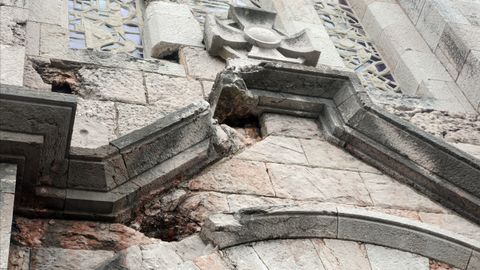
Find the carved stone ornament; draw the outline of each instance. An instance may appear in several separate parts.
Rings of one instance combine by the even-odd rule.
[[[277,15],[276,12],[264,10],[259,8],[234,5],[230,5],[229,14],[227,19],[222,19],[212,15],[208,15],[205,22],[205,34],[204,39],[207,50],[211,55],[219,56],[225,59],[238,58],[247,58],[271,60],[301,64],[312,66],[316,66],[320,56],[320,51],[313,48],[306,30],[300,32],[290,36],[285,35],[275,28],[274,23]]]

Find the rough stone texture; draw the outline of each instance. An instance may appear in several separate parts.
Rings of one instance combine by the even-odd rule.
[[[39,53],[41,56],[48,57],[54,57],[69,58],[66,57],[68,49],[68,28],[56,25],[46,24],[40,24],[40,32]],[[31,2],[37,2],[36,0]]]
[[[203,80],[201,82],[203,90],[204,97],[208,102],[209,97],[213,87],[214,83],[213,81]]]
[[[241,245],[239,246],[232,247],[224,250],[226,259],[239,270],[249,269],[268,270],[267,266],[264,263],[256,252],[252,245]]]
[[[436,212],[444,211],[444,208],[428,199],[428,198],[418,193],[412,188],[400,183],[385,175],[372,174],[368,173],[360,173],[361,176],[365,183],[366,187],[375,206],[387,208],[407,209],[419,211]]]
[[[298,139],[295,138],[279,137],[270,136],[265,139],[254,145],[238,155],[237,157],[240,159],[252,160],[270,162],[284,163],[291,164],[307,164],[307,161],[302,149],[302,147]]]
[[[366,251],[364,246],[352,241],[346,241],[330,239],[312,239],[312,241],[326,270],[332,270],[336,269],[340,270],[357,269],[370,269],[370,263],[367,256]]]
[[[40,53],[40,34],[41,24],[36,22],[30,21],[29,20],[26,24],[26,54],[29,55],[39,55]]]
[[[452,143],[463,143],[475,145],[480,145],[480,120],[477,115],[461,114],[455,114],[439,111],[434,111],[426,109],[419,109],[408,107],[387,106],[386,110],[404,119],[409,121],[416,126],[433,135]]]
[[[282,198],[291,198],[301,200],[310,200],[314,199],[320,201],[343,203],[352,203],[356,205],[371,205],[371,200],[363,182],[358,173],[354,172],[333,170],[318,168],[311,168],[300,166],[295,166],[279,164],[268,164],[267,166],[275,192],[276,196]]]
[[[410,24],[410,22],[403,12],[401,8],[398,4],[394,3],[382,2],[372,2],[368,7],[365,13],[363,20],[363,25],[371,38],[375,41],[379,39],[383,30],[387,28],[388,26],[401,23]]]
[[[17,46],[25,47],[25,27],[28,15],[28,10],[25,9],[6,6],[0,6],[0,43],[4,45]]]
[[[80,98],[78,100],[76,115],[72,136],[71,146],[74,147],[89,148],[94,149],[104,145],[108,145],[110,141],[116,138],[115,130],[116,128],[116,112],[114,102],[108,101],[88,100]]]
[[[480,63],[480,51],[472,50],[468,56],[462,69],[457,79],[457,83],[462,90],[469,99],[477,111],[480,111],[480,86],[477,82],[479,77]]]
[[[25,49],[24,47],[14,46],[0,44],[0,83],[3,84],[17,85],[19,86],[23,85],[23,77],[24,65]]]
[[[31,269],[73,269],[94,269],[105,261],[113,257],[114,253],[115,252],[103,250],[78,250],[54,248],[37,248],[32,250],[31,255],[31,261],[30,265]]]
[[[143,105],[120,103],[116,103],[115,106],[118,111],[118,135],[122,136],[127,134],[133,131],[144,127],[153,123],[163,117],[172,112],[169,108],[161,107],[163,106],[147,105]]]
[[[190,76],[201,79],[214,80],[216,77],[217,73],[221,72],[225,67],[225,63],[220,59],[209,56],[207,52],[202,48],[187,47],[183,47],[180,51],[179,55],[180,57],[180,61],[185,67],[187,74]]]
[[[145,104],[146,102],[146,95],[143,83],[143,77],[141,72],[124,69],[100,68],[83,68],[78,71],[79,88],[77,91],[80,96],[87,99],[91,99],[126,102],[124,103]]]
[[[13,164],[0,163],[0,231],[0,269],[6,269],[8,264],[9,251],[11,234],[13,213],[14,208],[15,186],[17,175],[17,166]]]
[[[341,149],[329,143],[324,141],[312,140],[300,140],[309,164],[313,166],[336,169],[378,173],[378,170],[372,167],[357,159],[348,153]]]
[[[454,7],[451,1],[425,1],[422,11],[419,16],[418,21],[416,27],[418,31],[423,37],[426,42],[430,47],[434,51],[444,30],[445,26],[448,22],[456,23],[469,24],[468,20]]]
[[[424,270],[429,270],[429,262],[428,258],[417,255],[410,253],[392,249],[374,245],[367,244],[366,247],[372,268],[372,270],[395,270],[399,269]]]
[[[314,119],[300,118],[286,115],[272,114],[263,114],[260,120],[262,129],[262,136],[265,137],[269,135],[280,136],[294,137],[303,138],[311,138],[322,139],[322,137],[319,125]]]
[[[152,244],[152,245],[141,246],[143,259],[142,265],[142,269],[166,269],[164,270],[173,269],[177,269],[184,261],[175,252],[175,251],[167,247],[168,246]]]
[[[461,143],[452,143],[452,145],[461,150],[479,159],[480,159],[480,145],[467,144]]]
[[[203,34],[199,24],[195,19],[188,6],[183,4],[172,3],[157,1],[147,6],[145,17],[145,25],[143,33],[145,41],[144,51],[147,57],[161,58],[176,52],[181,45],[185,45],[202,47]],[[162,24],[162,27],[157,27]]]
[[[402,7],[405,12],[412,22],[414,24],[416,24],[418,20],[420,13],[422,10],[425,4],[426,0],[399,0],[398,2]]]
[[[439,213],[419,212],[419,217],[421,221],[449,231],[461,234],[468,238],[473,240],[480,241],[480,237],[478,225],[470,221],[464,219],[460,217],[453,213]]]
[[[203,99],[203,93],[201,83],[195,80],[184,78],[173,78],[157,74],[149,73],[145,73],[145,81],[148,97],[148,102],[157,106],[161,106],[167,111],[172,111],[188,105],[196,101]]]
[[[46,0],[42,1],[28,1],[28,9],[31,11],[29,20],[41,23],[46,23],[56,25],[67,28],[68,20],[67,12],[68,12],[67,2],[60,0]]]
[[[35,90],[49,92],[52,90],[52,85],[44,82],[42,78],[38,72],[34,67],[35,64],[27,57],[25,64],[24,72],[23,77],[23,85],[33,90]]]
[[[78,249],[91,250],[95,250],[99,249],[119,251],[133,245],[146,244],[152,243],[157,240],[147,237],[142,233],[118,223],[108,223],[84,221],[59,220],[37,219],[28,219],[20,217],[16,217],[15,222],[18,228],[11,236],[14,242],[24,246],[35,247],[55,247],[74,250]]]
[[[474,251],[468,265],[467,270],[473,270],[479,268],[480,268],[480,252],[476,252]]]
[[[263,163],[259,162],[246,161],[235,159],[231,159],[216,165],[212,169],[189,182],[188,187],[192,190],[211,190],[242,194],[251,194],[267,196],[272,196],[275,194],[270,182],[266,167]]]

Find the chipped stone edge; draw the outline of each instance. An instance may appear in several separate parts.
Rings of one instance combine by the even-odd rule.
[[[280,239],[328,238],[369,243],[414,253],[446,263],[462,269],[468,269],[472,257],[480,251],[480,243],[457,234],[430,225],[400,217],[351,207],[326,205],[308,204],[304,205],[286,205],[270,207],[257,207],[243,209],[233,214],[213,214],[206,220],[201,232],[201,236],[204,241],[209,242],[221,249],[227,248],[252,242]],[[312,230],[300,231],[299,225],[316,228]],[[394,239],[388,236],[399,235],[406,237],[402,240]],[[325,224],[325,227],[318,227],[318,224]],[[260,233],[269,230],[268,234]]]

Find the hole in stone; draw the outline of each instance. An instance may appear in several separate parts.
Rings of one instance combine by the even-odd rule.
[[[162,57],[163,60],[165,60],[176,63],[179,63],[179,51],[177,50],[169,54]]]
[[[80,132],[81,135],[88,135],[89,131],[88,133],[88,130],[84,129],[81,129]]]
[[[55,92],[68,94],[72,94],[73,92],[71,87],[70,84],[65,81],[52,81],[52,92]]]

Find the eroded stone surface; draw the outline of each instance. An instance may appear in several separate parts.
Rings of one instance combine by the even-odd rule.
[[[177,109],[188,105],[203,98],[203,94],[202,87],[199,81],[194,80],[181,77],[175,78],[152,73],[145,73],[145,80],[148,97],[148,102],[157,106],[163,106],[167,110]]]
[[[31,255],[31,261],[30,265],[31,269],[73,269],[94,269],[100,265],[106,260],[110,259],[115,254],[111,251],[101,250],[78,250],[55,248],[40,248],[36,249],[33,249]]]
[[[322,139],[322,134],[319,125],[314,119],[300,118],[286,115],[272,114],[263,114],[260,121],[262,122],[262,136],[274,135],[275,136],[284,136],[304,138],[313,138]]]
[[[197,78],[212,80],[216,78],[217,73],[221,72],[225,68],[225,63],[221,60],[217,58],[211,57],[208,54],[203,48],[185,47],[181,49],[179,54],[181,63],[185,66],[188,75]]]
[[[424,270],[429,270],[429,260],[424,257],[410,253],[388,248],[374,245],[367,244],[366,247],[372,268],[372,270],[392,270],[401,269]]]
[[[108,142],[116,138],[115,130],[116,128],[116,110],[113,102],[109,101],[87,100],[82,98],[78,98],[77,102],[77,107],[73,131],[72,132],[72,138],[71,145],[72,147],[93,148],[93,149],[104,145],[108,145]]]
[[[254,145],[238,155],[237,157],[241,159],[251,160],[272,162],[292,164],[307,164],[306,158],[299,140],[295,138],[277,137],[270,136],[265,139]]]
[[[112,101],[118,101],[127,103],[142,104],[146,104],[146,95],[143,83],[143,77],[141,72],[124,69],[102,68],[83,68],[78,71],[79,86],[78,94],[83,97],[88,99],[92,99]]]
[[[326,270],[339,270],[362,269],[370,269],[370,263],[364,246],[356,242],[328,239],[311,239]]]

